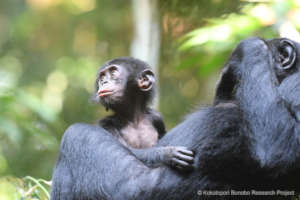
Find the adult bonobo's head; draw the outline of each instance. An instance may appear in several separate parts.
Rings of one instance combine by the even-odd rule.
[[[256,112],[263,112],[271,106],[280,102],[292,113],[296,114],[295,117],[297,116],[297,112],[300,112],[300,75],[299,71],[300,65],[299,61],[300,51],[300,44],[288,39],[284,38],[265,40],[258,38],[251,38],[241,42],[232,54],[224,68],[216,91],[215,104],[227,102],[231,102],[236,104],[244,110]]]
[[[127,109],[125,110],[131,111],[131,108],[138,106],[137,110],[138,109],[144,109],[151,100],[153,96],[154,92],[155,77],[153,72],[148,64],[140,60],[134,58],[128,57],[121,57],[109,61],[99,68],[96,79],[95,85],[95,89],[94,100],[97,102],[101,102],[107,109],[111,109],[117,111]]]

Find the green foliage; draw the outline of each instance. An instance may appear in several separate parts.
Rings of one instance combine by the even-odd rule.
[[[166,13],[175,13],[176,15],[177,16],[192,19],[194,19],[200,22],[202,21],[198,19],[207,18],[205,19],[209,18],[221,16],[228,13],[235,12],[239,12],[240,8],[244,3],[239,1],[233,0],[213,0],[209,1],[205,0],[189,0],[188,3],[186,1],[178,0],[159,0],[160,8],[163,14]]]
[[[180,69],[184,69],[188,67],[196,66],[198,69],[197,75],[204,76],[209,74],[216,69],[221,67],[224,63],[228,56],[228,54],[231,50],[238,42],[244,38],[251,36],[254,32],[262,27],[262,25],[258,19],[252,16],[244,14],[231,14],[223,18],[219,18],[208,20],[208,25],[197,29],[187,34],[179,40],[183,43],[179,46],[179,51],[192,51],[193,56],[186,56],[181,63],[177,68]]]
[[[36,179],[32,177],[28,176],[22,179],[10,177],[6,177],[0,178],[0,199],[3,200],[12,200],[16,199],[27,200],[48,200],[50,197],[49,193],[49,189],[51,185],[51,182],[43,180],[44,179]]]
[[[197,29],[187,34],[183,39],[186,40],[178,49],[183,51],[201,45],[205,45],[205,49],[209,51],[215,51],[219,52],[222,51],[227,50],[233,46],[235,41],[239,40],[253,34],[254,31],[262,27],[261,23],[255,17],[244,15],[232,14],[223,19],[216,19],[210,20],[210,25]]]
[[[278,28],[282,22],[276,21],[276,17],[285,17],[289,11],[289,10],[293,8],[293,0],[287,1],[270,1],[263,3],[251,3],[247,4],[241,9],[241,13],[234,13],[223,16],[219,18],[208,19],[206,25],[189,32],[178,40],[180,44],[178,49],[186,55],[189,51],[189,56],[184,56],[181,63],[177,68],[180,69],[184,69],[193,67],[197,67],[198,75],[203,76],[207,75],[216,69],[220,68],[225,62],[234,46],[245,38],[255,36],[267,38],[279,36]]]

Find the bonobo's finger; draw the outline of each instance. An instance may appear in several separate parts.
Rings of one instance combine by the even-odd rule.
[[[172,160],[174,164],[177,168],[179,166],[184,167],[190,167],[190,164],[184,161],[180,160],[176,158],[173,158]]]
[[[186,155],[193,156],[194,155],[193,151],[191,151],[184,147],[178,147],[178,151]]]
[[[189,156],[182,154],[178,152],[176,152],[175,155],[175,157],[181,160],[191,163],[193,163],[194,159],[194,157],[193,156]]]

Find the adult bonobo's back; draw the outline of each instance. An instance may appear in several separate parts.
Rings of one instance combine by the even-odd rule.
[[[55,175],[53,179],[55,193],[72,191],[69,199],[195,199],[199,199],[198,190],[211,190],[226,191],[231,189],[251,191],[252,190],[267,191],[279,189],[300,192],[300,187],[297,183],[300,179],[299,173],[300,155],[300,74],[299,67],[300,45],[288,39],[265,40],[258,38],[251,38],[240,43],[233,53],[224,68],[217,89],[214,105],[200,110],[192,114],[184,121],[165,135],[159,142],[158,146],[173,145],[185,146],[195,151],[195,171],[184,173],[178,172],[166,167],[148,168],[131,154],[129,150],[122,146],[101,128],[88,125],[75,124],[65,133],[60,151],[62,155],[58,162]],[[265,196],[249,196],[237,196],[237,199],[265,199]],[[70,188],[63,187],[64,181],[59,179],[60,171],[64,174],[64,179]],[[89,147],[95,143],[99,146],[96,150]],[[277,193],[271,199],[279,199]],[[216,200],[216,195],[210,197]],[[207,199],[207,195],[202,198]]]

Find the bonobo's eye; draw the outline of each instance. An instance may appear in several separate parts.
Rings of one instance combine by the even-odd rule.
[[[293,67],[296,59],[296,53],[294,44],[290,41],[286,39],[280,41],[280,45],[278,49],[279,53],[279,60],[280,64],[278,67],[284,70],[287,70]]]
[[[111,75],[111,76],[113,79],[117,78],[120,74],[120,73],[117,67],[115,66],[111,66],[109,69],[109,71]]]
[[[103,82],[105,74],[102,72],[99,74],[99,81],[102,82]]]

